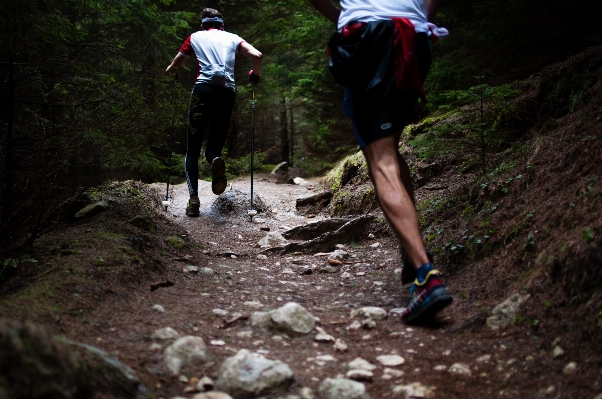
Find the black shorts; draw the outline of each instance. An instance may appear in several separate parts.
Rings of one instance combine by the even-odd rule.
[[[414,110],[419,94],[393,91],[385,95],[377,94],[369,94],[346,87],[344,102],[344,114],[352,119],[355,135],[361,149],[373,141],[389,136],[413,122]],[[417,33],[415,43],[415,49],[419,64],[420,78],[424,82],[430,68],[432,58],[430,41],[426,33]]]

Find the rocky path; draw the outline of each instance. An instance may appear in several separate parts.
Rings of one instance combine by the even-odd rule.
[[[319,189],[319,181],[310,181],[309,186],[277,185],[267,175],[256,179],[255,192],[271,209],[271,213],[257,215],[255,222],[234,213],[231,218],[216,217],[212,208],[216,199],[210,192],[209,183],[201,182],[202,215],[198,219],[183,216],[188,194],[184,185],[176,186],[169,217],[184,227],[190,240],[199,244],[199,253],[181,255],[193,260],[175,265],[181,270],[173,286],[139,297],[140,333],[151,336],[152,340],[139,349],[146,354],[137,359],[150,374],[166,376],[149,388],[158,397],[228,398],[215,392],[211,395],[199,393],[212,386],[237,398],[267,397],[280,398],[420,398],[549,397],[555,397],[556,385],[525,371],[533,367],[559,367],[561,354],[540,350],[536,342],[520,331],[505,330],[502,334],[482,327],[485,320],[476,307],[471,308],[460,298],[441,315],[440,323],[430,327],[406,327],[399,321],[399,313],[410,297],[399,284],[399,262],[396,242],[389,238],[374,238],[366,231],[362,240],[338,243],[336,252],[280,255],[265,252],[256,244],[269,232],[279,232],[317,221],[295,215],[295,199]],[[249,192],[249,181],[236,180],[231,191]],[[199,272],[189,272],[188,266],[198,266]],[[571,366],[567,365],[564,372],[571,373]],[[455,282],[449,281],[452,293]]]

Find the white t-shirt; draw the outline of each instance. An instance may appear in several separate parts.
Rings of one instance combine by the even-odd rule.
[[[240,45],[244,40],[237,35],[224,31],[216,29],[197,31],[187,38],[180,49],[180,54],[185,57],[189,57],[193,54],[195,54],[199,64],[199,73],[197,77],[196,83],[207,83],[225,87],[235,90],[234,71],[236,53]]]
[[[342,10],[338,22],[338,29],[341,29],[351,21],[369,22],[378,20],[396,18],[407,18],[414,24],[416,32],[428,32],[427,19],[427,0],[341,0],[340,3]]]

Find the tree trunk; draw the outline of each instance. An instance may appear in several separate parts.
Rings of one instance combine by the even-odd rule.
[[[289,134],[287,126],[288,125],[287,116],[286,98],[283,97],[280,102],[280,114],[279,118],[280,126],[281,152],[281,163],[282,161],[290,163],[289,152]]]

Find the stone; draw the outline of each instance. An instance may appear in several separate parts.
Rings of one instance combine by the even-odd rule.
[[[345,328],[348,330],[356,330],[362,327],[362,324],[357,320],[355,320],[352,324]]]
[[[438,365],[434,367],[434,370],[437,371],[443,371],[447,370],[447,366],[443,365]]]
[[[163,348],[164,347],[160,344],[155,342],[154,344],[153,342],[149,348],[149,350],[154,351],[162,350]]]
[[[214,275],[216,274],[214,270],[208,267],[202,267],[201,269],[200,267],[199,273],[202,275],[209,276]]]
[[[448,371],[453,374],[467,376],[471,376],[471,372],[468,366],[468,365],[461,363],[455,363],[449,367]]]
[[[405,362],[404,358],[398,355],[382,355],[375,358],[384,366],[392,367],[401,365]]]
[[[153,219],[146,215],[138,215],[128,221],[128,223],[136,227],[141,230],[153,233],[153,234],[157,233],[157,227]]]
[[[346,375],[346,378],[357,381],[372,381],[373,377],[373,372],[366,370],[357,369],[355,370],[349,370]]]
[[[383,373],[386,374],[390,375],[394,377],[399,377],[403,376],[404,372],[400,370],[388,368],[384,368]]]
[[[223,364],[218,373],[218,377],[215,389],[226,392],[236,398],[250,398],[268,394],[278,390],[284,390],[293,382],[294,376],[289,366],[282,362],[267,359],[259,353],[254,353],[242,348],[236,355],[227,359]]]
[[[201,337],[185,336],[177,340],[171,345],[164,350],[164,363],[173,375],[178,375],[183,370],[187,368],[200,367],[204,366],[209,360],[209,355],[204,342]]]
[[[351,276],[351,274],[347,272],[343,272],[341,275],[341,278],[346,279],[350,278]]]
[[[256,301],[248,301],[243,303],[244,306],[254,308],[262,308],[265,306],[261,303]]]
[[[194,399],[233,399],[232,396],[228,395],[227,393],[215,391],[212,391],[203,393],[196,394],[193,398]]]
[[[333,343],[335,342],[335,338],[331,335],[329,335],[326,331],[319,327],[315,327],[318,332],[318,333],[314,338],[315,341],[320,342]]]
[[[251,317],[251,324],[252,328],[260,330],[266,330],[270,327],[271,319],[271,312],[254,312],[252,316]]]
[[[565,353],[565,352],[560,346],[556,346],[553,350],[552,357],[554,358],[558,358],[562,357]]]
[[[196,387],[198,391],[209,391],[213,390],[214,386],[214,382],[211,378],[207,376],[203,376],[198,382]]]
[[[368,399],[371,397],[366,393],[366,389],[363,383],[343,378],[326,378],[320,385],[318,390],[322,399]]]
[[[170,327],[166,327],[166,328],[159,329],[154,332],[150,337],[154,340],[175,340],[179,338],[180,338],[180,334],[174,329]]]
[[[393,317],[399,317],[405,312],[405,308],[394,308],[389,311],[389,315]]]
[[[210,345],[215,346],[223,346],[225,345],[225,341],[221,340],[211,340],[210,343]]]
[[[75,219],[83,219],[91,217],[103,212],[107,211],[111,206],[105,201],[100,201],[86,206],[75,214]]]
[[[175,249],[179,249],[183,248],[186,244],[186,243],[182,238],[174,236],[169,236],[164,239],[166,244]]]
[[[277,232],[268,232],[257,244],[260,246],[280,246],[285,245],[288,241],[283,237],[281,233]]]
[[[271,312],[271,325],[276,328],[290,333],[305,334],[309,333],[314,329],[316,321],[313,315],[306,310],[305,308],[298,304],[293,302],[289,302],[283,306]]]
[[[358,357],[352,361],[348,363],[348,368],[351,369],[357,369],[371,371],[373,370],[377,367],[364,359]]]
[[[151,308],[155,311],[159,313],[165,313],[165,311],[164,307],[158,304],[156,304]]]
[[[338,272],[340,268],[329,265],[319,269],[320,272],[325,273],[336,273]]]
[[[328,256],[328,260],[336,260],[342,262],[348,258],[349,257],[349,253],[343,250],[339,250],[339,249],[333,252]]]
[[[393,389],[393,397],[400,397],[404,399],[427,399],[434,398],[435,394],[433,390],[424,386],[421,383],[415,382],[410,384],[401,386],[395,386]]]
[[[229,312],[226,310],[218,308],[212,310],[213,313],[218,315],[220,316],[224,316],[228,314]]]
[[[267,255],[261,254],[259,254],[255,257],[258,259],[262,260],[266,260],[268,258]]]
[[[370,319],[366,319],[361,322],[363,329],[372,329],[376,327],[376,323],[374,320]]]
[[[293,184],[298,185],[302,185],[304,186],[309,184],[309,182],[304,179],[300,177],[294,177],[290,180],[292,180]]]
[[[529,294],[523,295],[516,293],[494,308],[491,316],[487,319],[486,323],[491,329],[495,330],[506,327],[512,323],[517,312],[521,304],[525,302],[530,296]]]
[[[359,316],[364,318],[368,318],[374,320],[382,320],[387,318],[387,313],[385,309],[378,307],[364,307],[359,309],[351,311],[351,319]]]
[[[486,363],[490,361],[491,357],[490,353],[485,355],[481,356],[475,359],[476,362],[479,363]]]
[[[334,361],[338,360],[331,355],[319,355],[315,357],[316,361],[322,361],[326,362],[330,361]]]
[[[563,374],[568,376],[574,374],[577,370],[577,363],[575,362],[571,362],[567,364],[563,370]]]
[[[282,162],[278,164],[277,164],[271,172],[271,174],[275,174],[279,172],[288,173],[288,163],[286,162]]]
[[[188,265],[183,268],[184,272],[194,273],[198,273],[199,271],[199,267],[192,265]]]
[[[314,391],[309,387],[304,387],[299,390],[299,395],[300,395],[302,399],[316,399]]]
[[[344,352],[348,350],[348,346],[345,342],[340,339],[336,339],[335,344],[334,346],[335,350],[339,351]]]

